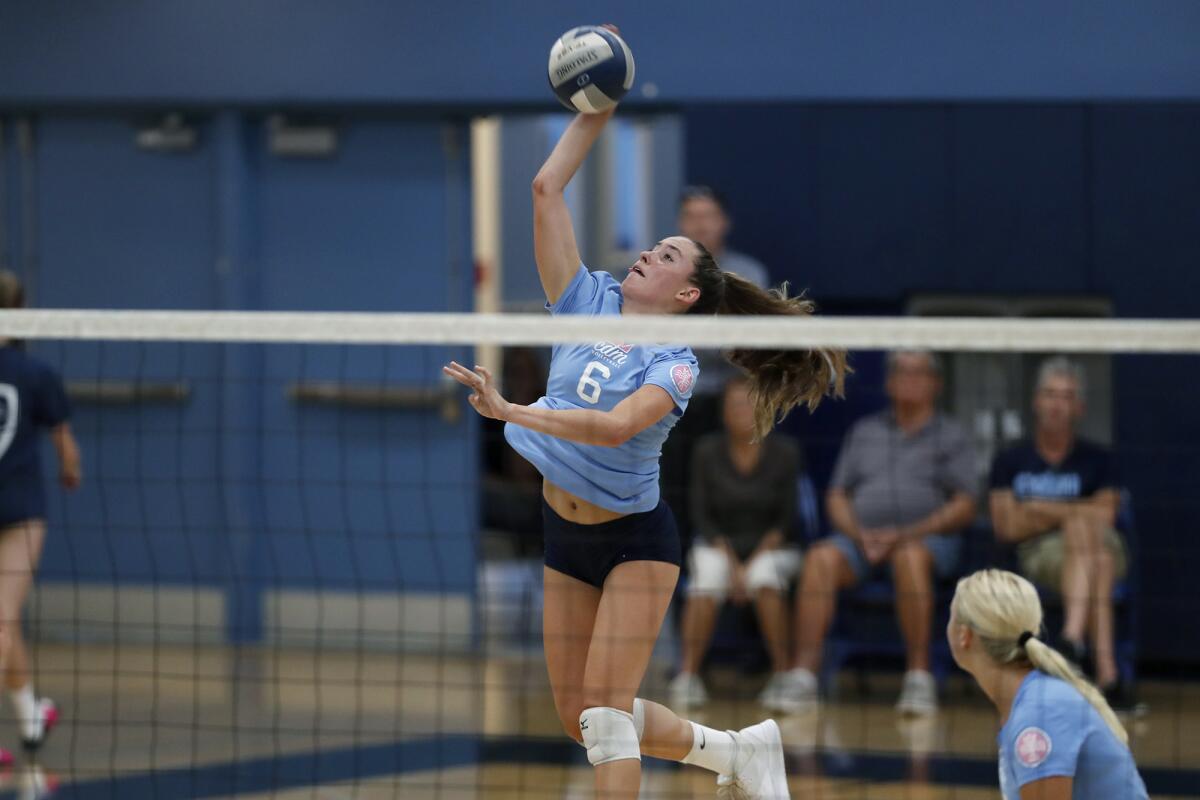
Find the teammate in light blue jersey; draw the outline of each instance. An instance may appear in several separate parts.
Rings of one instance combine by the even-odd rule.
[[[678,578],[681,550],[674,519],[658,491],[660,447],[686,407],[699,371],[691,351],[685,346],[633,346],[620,342],[599,341],[587,345],[554,347],[546,396],[530,406],[512,405],[500,395],[488,370],[451,363],[445,372],[474,390],[468,401],[480,414],[507,422],[506,438],[543,476],[545,551],[543,640],[555,704],[566,733],[586,747],[599,797],[632,799],[639,795],[641,755],[680,761],[716,771],[722,797],[788,798],[779,730],[771,719],[737,732],[715,730],[680,718],[665,707],[636,697]],[[552,314],[810,314],[808,301],[765,290],[722,269],[701,245],[683,236],[667,237],[642,254],[622,282],[582,266],[563,193],[612,113],[576,116],[533,182],[535,258]],[[828,393],[840,393],[846,364],[844,351],[737,351],[727,358],[747,373],[756,406],[756,434],[765,436],[778,418],[801,402],[813,407]]]
[[[1000,785],[1004,800],[1145,800],[1148,795],[1129,748],[1127,733],[1099,691],[1080,677],[1059,653],[1036,637],[1042,626],[1042,611],[1037,592],[1029,581],[1013,573],[986,569],[961,580],[953,600],[947,634],[955,661],[974,677],[1001,714],[1003,725],[998,736]]]

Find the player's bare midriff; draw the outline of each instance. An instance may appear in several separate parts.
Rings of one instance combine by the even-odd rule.
[[[586,525],[599,524],[612,521],[621,518],[624,514],[605,509],[576,496],[547,480],[543,481],[543,495],[548,505],[562,518],[573,523]]]

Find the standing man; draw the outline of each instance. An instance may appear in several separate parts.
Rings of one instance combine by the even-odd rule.
[[[922,350],[889,353],[886,387],[891,407],[861,420],[852,427],[842,448],[827,494],[827,513],[837,532],[810,547],[805,560],[796,601],[796,650],[787,695],[793,708],[800,709],[817,703],[817,673],[839,590],[852,587],[885,567],[890,567],[895,588],[895,608],[907,652],[907,670],[897,708],[902,714],[933,714],[937,708],[936,686],[929,667],[935,577],[948,578],[957,569],[961,547],[960,533],[975,516],[975,455],[969,440],[958,423],[938,411],[935,404],[942,385],[940,366],[934,354]]]
[[[723,270],[736,273],[762,288],[766,288],[770,280],[766,267],[751,256],[728,248],[725,241],[731,228],[731,222],[724,199],[720,193],[708,186],[686,186],[681,192],[678,216],[678,228],[681,234],[702,244],[716,260]]]
[[[1020,569],[1030,580],[1061,593],[1064,606],[1064,624],[1056,647],[1078,665],[1086,659],[1089,638],[1094,649],[1095,680],[1113,705],[1128,705],[1128,688],[1121,684],[1114,654],[1114,615],[1112,595],[1114,585],[1127,571],[1127,554],[1121,537],[1114,527],[1119,501],[1117,475],[1111,452],[1076,435],[1076,427],[1084,412],[1085,379],[1081,367],[1063,357],[1046,360],[1040,367],[1033,402],[1035,422],[1033,438],[998,454],[992,467],[990,509],[994,529],[999,540],[1016,544]]]
[[[661,464],[662,476],[662,490],[679,516],[684,531],[693,528],[690,517],[691,498],[687,496],[693,447],[700,438],[720,428],[722,395],[727,382],[737,376],[738,372],[717,350],[695,350],[694,354],[699,362],[700,371],[687,414],[681,419],[674,432],[664,445]],[[723,270],[735,273],[765,289],[770,281],[767,269],[751,256],[729,249],[725,242],[731,226],[724,199],[719,192],[709,186],[685,186],[680,195],[677,221],[679,233],[704,246]]]

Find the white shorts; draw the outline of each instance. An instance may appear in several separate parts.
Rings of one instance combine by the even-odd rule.
[[[698,543],[691,548],[689,556],[690,579],[687,591],[689,595],[701,595],[721,601],[728,595],[731,577],[731,566],[729,557],[723,549]],[[762,589],[771,589],[784,592],[799,571],[802,561],[801,552],[788,548],[764,551],[750,560],[746,569],[746,592],[751,595]]]

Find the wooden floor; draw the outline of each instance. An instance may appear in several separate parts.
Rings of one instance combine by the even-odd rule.
[[[59,703],[63,721],[39,757],[43,783],[58,783],[57,797],[440,798],[590,798],[592,774],[580,749],[561,734],[538,655],[478,659],[289,650],[127,646],[42,646],[38,653],[38,689]],[[995,798],[995,714],[965,681],[950,682],[937,717],[905,722],[892,712],[896,677],[872,677],[865,695],[843,688],[839,698],[814,713],[780,718],[794,798],[963,798]],[[1150,714],[1130,724],[1133,748],[1154,797],[1200,798],[1200,684],[1144,684]],[[762,680],[719,671],[709,683],[716,701],[692,717],[714,726],[737,729],[765,716],[752,700]],[[702,770],[646,761],[643,798],[714,797],[715,778]],[[17,791],[38,778],[21,765],[0,780],[0,796],[36,797]],[[668,675],[656,667],[644,685],[643,695],[661,700]],[[15,747],[13,722],[4,720],[0,729],[11,733],[4,745]],[[1154,779],[1172,791],[1154,792]]]

